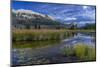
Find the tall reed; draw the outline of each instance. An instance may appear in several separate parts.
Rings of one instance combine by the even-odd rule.
[[[66,31],[64,30],[14,30],[12,36],[13,34],[12,39],[15,41],[27,41],[30,40],[28,41],[33,40],[49,40],[62,39],[66,37],[67,35]]]

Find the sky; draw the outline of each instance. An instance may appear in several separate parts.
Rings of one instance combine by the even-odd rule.
[[[13,1],[11,7],[12,9],[17,10],[23,9],[26,10],[31,10],[35,12],[39,12],[40,13],[49,15],[55,18],[56,19],[61,21],[65,23],[76,22],[80,24],[91,23],[95,23],[95,11],[96,7],[94,6],[80,5],[68,4],[64,4],[50,3],[46,3],[36,2],[32,2],[18,1]]]

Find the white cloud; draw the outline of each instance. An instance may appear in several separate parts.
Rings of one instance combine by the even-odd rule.
[[[89,7],[87,6],[83,6],[83,9],[87,9]]]
[[[77,20],[77,18],[73,17],[68,17],[64,19],[65,21],[72,20]]]

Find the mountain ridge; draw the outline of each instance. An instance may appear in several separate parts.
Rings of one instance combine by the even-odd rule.
[[[14,28],[15,26],[15,28],[20,26],[21,27],[25,27],[26,26],[27,27],[28,25],[28,28],[32,26],[37,26],[35,27],[42,25],[44,25],[46,27],[52,28],[51,27],[55,28],[57,25],[57,27],[61,27],[62,25],[62,28],[64,24],[56,20],[56,19],[51,16],[44,14],[40,14],[42,13],[35,12],[31,10],[23,10],[25,9],[14,10],[13,8],[12,13],[12,24]]]

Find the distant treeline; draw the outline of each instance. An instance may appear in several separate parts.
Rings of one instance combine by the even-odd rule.
[[[86,23],[88,24],[84,24],[86,25],[77,29],[84,29],[95,30],[96,28],[96,23],[91,23],[93,24]]]
[[[84,26],[78,27],[78,24],[76,23],[72,23],[66,26],[68,27],[65,28],[72,30],[82,29],[89,30],[95,30],[96,28],[96,23],[86,23]]]

